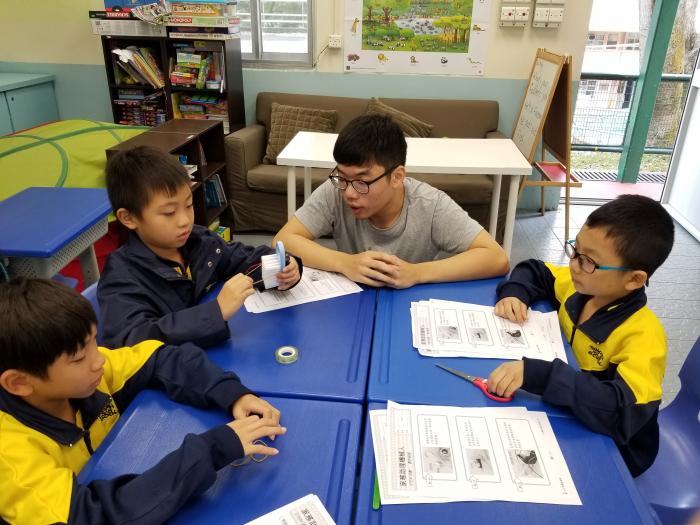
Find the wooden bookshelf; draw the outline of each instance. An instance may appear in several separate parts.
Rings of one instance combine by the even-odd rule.
[[[224,89],[200,88],[172,84],[169,75],[171,65],[175,59],[177,51],[182,45],[194,46],[195,39],[136,36],[110,36],[101,37],[110,100],[114,122],[124,124],[156,126],[175,117],[173,109],[173,95],[179,97],[198,94],[219,96],[227,101],[228,128],[224,132],[232,132],[245,127],[245,111],[243,90],[242,67],[239,38],[223,40],[206,40],[200,41],[212,52],[219,53],[223,59],[224,77]],[[163,77],[164,86],[159,88],[146,83],[129,84],[119,81],[125,75],[117,64],[118,58],[112,51],[116,48],[123,49],[128,46],[147,47]],[[152,100],[136,99],[125,99],[126,96],[140,97],[139,93],[145,97],[154,96]],[[125,95],[127,90],[136,92],[129,95]]]
[[[195,217],[195,223],[208,227],[217,217],[224,226],[232,226],[233,218],[225,159],[223,125],[221,121],[207,120],[173,119],[106,150],[106,154],[108,159],[117,152],[145,145],[176,156],[185,155],[188,163],[198,166],[194,176],[192,188]],[[218,175],[225,197],[225,204],[208,206],[206,195],[206,182]]]

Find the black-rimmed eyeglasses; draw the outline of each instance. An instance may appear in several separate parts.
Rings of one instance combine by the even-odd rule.
[[[571,259],[577,259],[581,270],[586,273],[592,274],[596,270],[606,270],[629,271],[632,269],[626,267],[608,266],[599,265],[592,259],[588,256],[577,251],[575,244],[575,240],[568,240],[564,246],[566,255]]]
[[[329,176],[329,178],[334,186],[343,192],[350,184],[356,192],[362,194],[366,194],[370,191],[370,186],[384,177],[391,174],[399,165],[396,165],[387,170],[376,178],[368,181],[357,179],[349,180],[339,174],[337,165],[333,170]]]

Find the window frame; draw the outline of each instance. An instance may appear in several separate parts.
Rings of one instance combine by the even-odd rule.
[[[250,9],[251,41],[252,53],[241,53],[241,57],[244,67],[265,68],[276,68],[281,67],[290,68],[309,69],[313,67],[314,36],[313,32],[314,24],[314,0],[306,0],[308,16],[307,50],[305,54],[296,53],[262,52],[263,32],[260,15],[263,0],[249,0]]]

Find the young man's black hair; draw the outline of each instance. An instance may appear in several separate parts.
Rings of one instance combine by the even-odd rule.
[[[398,124],[389,117],[378,115],[364,115],[355,118],[342,129],[335,144],[333,155],[336,162],[346,166],[366,166],[375,163],[387,169],[405,164],[406,160],[407,145],[404,134]]]
[[[615,246],[624,266],[645,271],[649,277],[667,258],[672,248],[674,239],[674,227],[673,220],[661,204],[650,198],[637,195],[622,195],[602,206],[590,214],[586,222],[587,227],[605,229],[608,237],[614,239]]]
[[[174,156],[148,146],[139,146],[128,150],[121,151],[109,159],[106,169],[106,184],[109,198],[114,211],[123,208],[139,217],[154,192],[164,192],[170,195],[177,193],[181,186],[189,183],[189,178],[185,169]]]
[[[64,353],[72,355],[83,347],[96,322],[96,316],[88,300],[70,288],[55,281],[43,279],[26,279],[19,276],[7,283],[0,283],[0,357],[0,373],[10,369],[17,369],[45,379],[50,365]]]

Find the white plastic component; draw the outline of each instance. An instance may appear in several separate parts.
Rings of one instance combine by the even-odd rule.
[[[536,7],[534,13],[533,22],[540,22],[544,23],[548,22],[549,18],[549,8]]]
[[[515,8],[512,6],[502,6],[501,9],[500,22],[515,22]]]
[[[328,38],[328,47],[331,49],[338,49],[342,48],[342,35],[338,34],[330,34]]]
[[[559,24],[563,21],[564,8],[559,7],[553,7],[549,9],[549,15],[548,20],[550,24],[554,23]]]
[[[515,12],[515,20],[518,25],[526,25],[529,20],[530,16],[530,7],[528,6],[526,7],[516,7]]]

